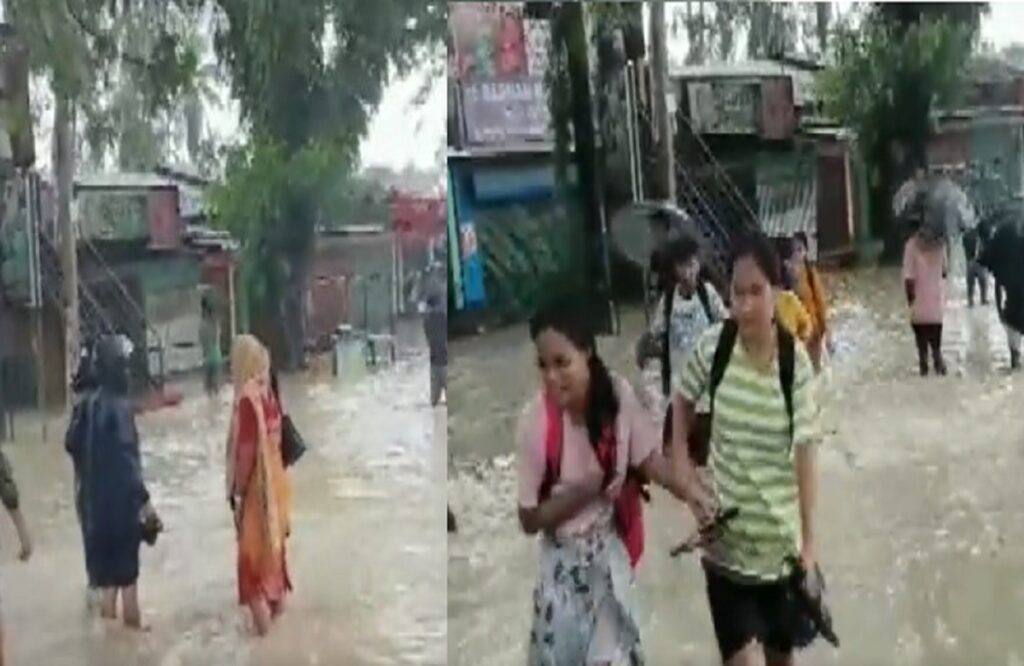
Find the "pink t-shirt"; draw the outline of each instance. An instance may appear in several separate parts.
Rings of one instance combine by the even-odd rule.
[[[617,442],[617,471],[613,486],[620,487],[625,478],[627,463],[639,467],[660,445],[660,430],[642,407],[630,385],[620,378],[614,378],[621,407],[616,426]],[[546,446],[545,438],[546,426],[543,396],[538,394],[525,408],[519,422],[516,436],[518,457],[518,504],[524,508],[535,508],[539,502],[539,493],[544,478]],[[556,494],[568,484],[575,484],[601,468],[590,441],[585,424],[574,424],[567,414],[563,414],[563,447],[559,480],[552,489],[552,494]],[[612,505],[607,499],[601,498],[558,527],[557,534],[564,536],[584,533],[607,512],[612,512]]]
[[[942,324],[945,298],[945,281],[944,274],[947,270],[945,246],[943,244],[929,245],[925,244],[915,235],[908,240],[905,246],[903,262],[903,279],[914,281],[915,299],[911,309],[911,319],[914,324]]]

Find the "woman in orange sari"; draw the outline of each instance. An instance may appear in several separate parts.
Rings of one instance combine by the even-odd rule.
[[[281,455],[281,413],[269,385],[270,360],[268,352],[254,336],[242,335],[235,339],[231,358],[235,397],[227,450],[227,487],[236,525],[238,549],[237,571],[240,604],[250,607],[258,636],[266,635],[272,623],[283,611],[285,597],[291,589],[286,560],[286,540],[290,530],[290,489]]]

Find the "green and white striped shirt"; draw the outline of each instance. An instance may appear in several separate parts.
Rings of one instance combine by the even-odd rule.
[[[796,554],[799,544],[799,508],[794,456],[795,447],[816,445],[819,440],[814,392],[815,378],[810,360],[802,345],[796,343],[793,392],[794,428],[793,447],[790,441],[789,420],[780,381],[777,357],[768,374],[755,367],[738,338],[728,367],[716,392],[712,430],[710,464],[715,490],[722,507],[738,507],[739,514],[720,539],[705,553],[709,560],[741,578],[762,581],[778,579],[786,574],[785,557]],[[702,336],[676,378],[676,390],[687,401],[695,405],[708,388],[712,362],[723,325],[715,325]]]

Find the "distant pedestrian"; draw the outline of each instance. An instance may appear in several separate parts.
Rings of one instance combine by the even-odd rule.
[[[824,351],[830,347],[829,308],[828,294],[823,280],[816,265],[809,259],[809,241],[806,232],[798,232],[792,237],[793,249],[791,261],[795,277],[795,291],[811,319],[813,327],[807,348],[815,368],[820,370]]]
[[[447,364],[448,360],[447,343],[447,313],[439,295],[435,293],[430,293],[427,298],[423,326],[429,349],[430,367],[430,395],[431,405],[436,407],[440,402],[442,395],[447,395]]]
[[[220,389],[223,360],[220,343],[220,327],[217,317],[216,311],[208,294],[204,294],[201,303],[201,315],[199,333],[200,346],[203,358],[204,376],[204,386],[207,396],[211,397],[216,396]]]
[[[999,225],[984,245],[978,262],[993,274],[996,285],[995,300],[1000,319],[1006,330],[1012,370],[1019,370],[1021,366],[1021,341],[1024,334],[1024,222],[1014,221]]]
[[[968,304],[970,308],[974,308],[976,292],[980,290],[981,305],[988,305],[988,285],[989,279],[988,272],[979,261],[983,245],[982,235],[984,230],[983,226],[979,225],[974,228],[964,230],[962,237],[962,242],[967,264],[967,272]]]
[[[780,274],[780,284],[775,285],[776,297],[776,316],[779,324],[793,337],[803,343],[806,348],[814,333],[814,322],[796,291],[797,283],[797,276],[794,261],[793,243],[787,240],[783,245],[783,250]]]
[[[933,368],[937,375],[945,375],[947,371],[941,349],[946,293],[946,279],[948,270],[946,244],[943,238],[928,226],[923,225],[914,232],[905,245],[902,272],[911,321],[917,347],[920,375],[927,376],[929,372],[929,354],[933,363]]]

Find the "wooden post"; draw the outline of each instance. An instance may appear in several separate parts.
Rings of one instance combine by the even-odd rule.
[[[667,103],[668,87],[668,64],[665,21],[665,5],[663,0],[658,0],[650,4],[650,33],[652,56],[652,87],[653,107],[657,137],[656,155],[658,164],[654,181],[657,198],[667,200],[676,206],[674,158],[671,127]]]
[[[237,335],[237,312],[235,300],[235,285],[234,276],[235,268],[234,257],[232,253],[227,264],[228,301],[229,311],[229,329],[230,339],[233,341]]]
[[[71,213],[71,201],[73,194],[74,152],[74,113],[71,100],[65,95],[57,93],[54,120],[55,127],[54,144],[55,161],[54,166],[57,184],[57,222],[60,235],[60,251],[65,301],[66,305],[64,321],[65,325],[64,382],[66,408],[71,406],[70,382],[74,365],[78,357],[79,341],[79,308],[78,289],[77,240]]]

